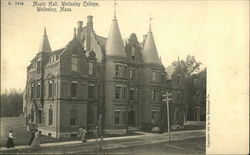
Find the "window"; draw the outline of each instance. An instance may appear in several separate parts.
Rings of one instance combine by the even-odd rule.
[[[77,117],[78,113],[77,110],[71,110],[70,115],[70,125],[73,126],[77,125]]]
[[[180,74],[178,74],[177,77],[177,83],[179,86],[180,82]]]
[[[120,122],[120,111],[115,111],[115,124],[119,124]]]
[[[156,118],[156,111],[152,111],[152,119],[155,120]]]
[[[165,78],[165,74],[163,72],[161,75],[161,81],[164,82]]]
[[[94,87],[93,85],[89,85],[88,90],[88,97],[92,99],[94,98],[94,92],[95,94]]]
[[[130,74],[129,78],[131,79],[135,79],[135,70],[134,69],[130,69]]]
[[[180,100],[180,95],[178,91],[177,96],[177,104],[178,104]]]
[[[154,90],[152,90],[152,101],[155,101],[156,99],[156,91]]]
[[[72,69],[73,71],[77,71],[78,59],[79,58],[73,57],[72,58]]]
[[[53,90],[52,83],[51,81],[49,84],[49,96],[47,97],[52,97],[52,90],[53,92],[52,88]]]
[[[86,85],[85,84],[81,84],[81,88],[82,88],[81,92],[81,96],[82,98],[86,98]]]
[[[130,89],[129,92],[129,97],[130,95],[129,99],[131,100],[135,100],[135,90],[134,89]]]
[[[127,99],[127,87],[124,87],[123,90],[123,99]]]
[[[53,113],[52,109],[49,109],[49,125],[52,125],[53,121]]]
[[[40,98],[41,96],[41,87],[39,83],[37,86],[37,98]]]
[[[116,86],[115,89],[115,99],[120,99],[121,91],[121,87],[120,86]]]
[[[68,83],[64,82],[62,84],[62,92],[61,93],[63,97],[66,97],[67,95],[67,84]]]
[[[152,81],[156,82],[154,81],[156,81],[156,76],[157,74],[154,70],[152,73]]]
[[[88,124],[93,124],[94,122],[94,114],[93,110],[88,110],[87,115],[87,120]]]
[[[37,73],[40,73],[41,71],[41,61],[38,61],[37,64]]]
[[[33,100],[34,96],[34,85],[32,83],[31,90],[31,97]]]
[[[89,63],[89,75],[93,75],[93,63]]]
[[[32,107],[31,112],[31,122],[34,122],[35,118],[34,120],[34,109]]]
[[[123,71],[123,77],[126,77],[127,75],[127,66],[124,66]]]
[[[135,49],[136,48],[132,47],[131,54],[131,59],[134,60],[135,58]]]
[[[56,83],[54,83],[53,86],[53,90],[52,95],[56,96]]]
[[[115,68],[115,75],[119,77],[122,75],[122,66],[120,65],[116,65]]]
[[[77,91],[77,83],[71,83],[71,97],[76,97]]]
[[[42,111],[40,109],[38,112],[38,120],[39,118],[38,123],[41,124],[42,122]]]

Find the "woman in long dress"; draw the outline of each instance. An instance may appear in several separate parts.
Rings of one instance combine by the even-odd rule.
[[[40,147],[39,133],[39,132],[40,131],[36,130],[34,139],[33,140],[31,144],[31,147]]]
[[[86,134],[87,132],[85,129],[81,128],[80,127],[79,131],[81,139],[82,142],[86,142],[87,140]]]
[[[14,140],[13,142],[14,137],[13,134],[13,130],[10,130],[9,133],[6,147],[9,148],[14,147]]]

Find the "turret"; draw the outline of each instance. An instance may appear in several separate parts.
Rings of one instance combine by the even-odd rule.
[[[51,52],[52,51],[50,45],[46,32],[46,28],[44,28],[44,33],[40,47],[38,51],[38,53],[43,52]]]
[[[161,65],[161,62],[159,58],[157,50],[154,39],[153,34],[151,29],[151,25],[150,23],[148,34],[143,38],[146,38],[143,48],[143,59],[144,63],[148,63],[159,64]]]
[[[121,35],[118,24],[116,17],[116,15],[114,15],[114,18],[113,18],[111,27],[109,33],[106,43],[105,48],[107,57],[108,56],[119,56],[126,57],[125,49],[124,46]]]

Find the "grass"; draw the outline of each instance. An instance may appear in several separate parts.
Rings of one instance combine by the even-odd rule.
[[[105,150],[105,153],[110,154],[121,154],[119,153],[126,154],[149,154],[147,155],[154,154],[205,154],[205,139],[204,137],[202,138],[198,138],[181,140],[177,141],[165,142],[144,145],[121,148],[111,149]]]

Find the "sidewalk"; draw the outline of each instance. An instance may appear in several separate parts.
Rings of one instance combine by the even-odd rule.
[[[155,143],[165,141],[167,141],[166,137],[168,137],[168,133],[158,134],[148,133],[144,133],[144,135],[129,136],[117,137],[104,138],[104,141],[122,140],[125,139],[143,139],[147,140],[147,143]],[[171,132],[171,139],[172,141],[190,138],[193,138],[205,136],[205,130],[194,130],[192,131],[181,131]],[[64,146],[78,144],[86,144],[96,142],[96,139],[90,139],[86,142],[88,143],[83,143],[79,140],[72,141],[60,142],[46,143],[40,144],[40,148],[52,147],[59,146]],[[15,148],[11,148],[7,149],[6,147],[1,147],[0,150],[3,151],[13,150],[26,149],[31,149],[31,147],[27,145],[22,145],[18,146],[13,147]]]

